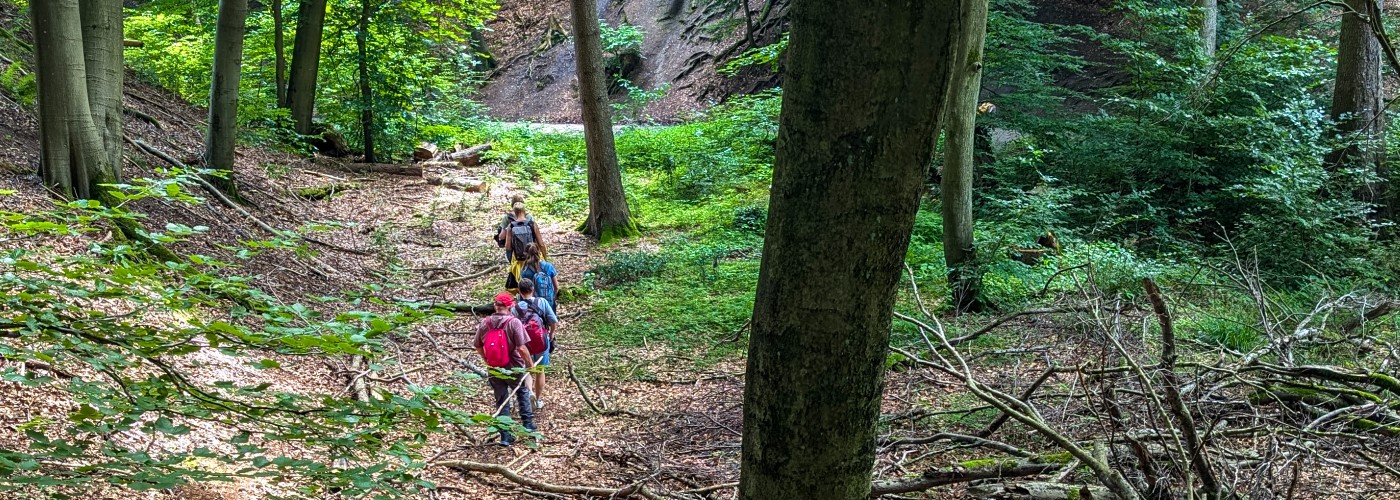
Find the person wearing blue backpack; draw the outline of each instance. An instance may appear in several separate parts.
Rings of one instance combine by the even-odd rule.
[[[536,367],[546,367],[550,365],[550,356],[554,346],[554,332],[560,321],[549,302],[533,294],[537,286],[530,279],[522,278],[518,284],[520,294],[512,310],[513,315],[524,325],[527,339],[527,349]],[[538,410],[544,407],[543,395],[545,376],[543,369],[534,369],[529,379],[533,386],[532,391],[534,398],[534,409]]]
[[[549,302],[552,309],[559,311],[556,298],[558,289],[557,280],[557,271],[553,264],[545,260],[539,246],[533,243],[526,246],[524,262],[520,272],[520,278],[532,280],[535,285],[535,296],[543,299]]]

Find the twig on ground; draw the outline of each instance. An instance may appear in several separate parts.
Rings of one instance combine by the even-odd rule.
[[[496,265],[474,274],[468,275],[462,275],[454,277],[430,281],[422,285],[426,288],[430,288],[443,286],[473,279],[497,272],[503,269],[505,266]]]
[[[625,415],[637,418],[643,418],[642,416],[633,412],[622,409],[600,409],[590,396],[588,391],[580,379],[575,372],[571,362],[566,365],[566,370],[569,378],[573,381],[587,406],[596,413],[603,416]]]

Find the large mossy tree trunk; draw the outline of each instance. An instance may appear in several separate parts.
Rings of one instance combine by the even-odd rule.
[[[795,0],[790,14],[791,30],[768,221],[754,312],[746,378],[740,498],[748,500],[865,499],[869,497],[892,307],[939,124],[939,115],[948,88],[959,1],[869,2],[858,0]]]
[[[981,290],[981,274],[976,261],[973,230],[974,226],[972,199],[975,162],[976,121],[982,76],[982,58],[988,14],[988,0],[964,0],[959,15],[958,43],[954,55],[951,82],[945,108],[945,158],[941,180],[941,205],[943,218],[944,250],[952,296],[957,313],[982,310]]]
[[[98,54],[116,58],[115,67],[122,68],[120,16],[116,17],[116,29],[101,27],[88,34],[99,39],[88,43],[84,38],[84,21],[99,25],[113,21],[105,16],[106,6],[99,2],[84,0],[83,4],[98,7],[88,18],[80,14],[80,0],[49,0],[30,4],[35,43],[41,148],[40,169],[45,184],[63,197],[103,200],[105,191],[100,185],[120,181],[119,163],[115,163],[103,136],[113,136],[111,121],[115,120],[116,158],[120,158],[121,131],[120,80],[116,81],[117,95],[115,116],[107,111],[111,105],[109,92],[113,83],[106,69],[113,66],[112,61],[92,61],[98,73],[95,77],[88,75],[85,42],[93,45]],[[116,35],[117,50],[113,52],[99,50],[101,37]],[[94,115],[92,101],[95,96],[104,108],[101,127]]]
[[[358,23],[356,35],[358,66],[358,80],[361,104],[361,122],[364,151],[364,163],[376,163],[376,158],[374,140],[374,100],[372,83],[370,79],[368,44],[369,31],[375,3],[370,0],[361,0],[361,12]]]
[[[79,13],[83,31],[83,56],[85,67],[85,78],[90,109],[103,145],[104,164],[110,166],[112,179],[121,179],[123,134],[123,91],[125,71],[124,62],[122,3],[118,0],[79,0]]]
[[[1373,7],[1379,9],[1382,3],[1365,0],[1345,0],[1349,10],[1342,18],[1337,55],[1337,69],[1330,117],[1337,122],[1338,133],[1349,136],[1350,145],[1332,152],[1326,159],[1329,169],[1337,170],[1346,165],[1365,166],[1374,171],[1379,180],[1358,193],[1360,200],[1377,204],[1380,217],[1388,220],[1394,217],[1393,205],[1387,184],[1388,174],[1382,141],[1385,123],[1381,91],[1381,45],[1368,22],[1368,17],[1380,15]]]
[[[205,167],[213,169],[224,170],[228,172],[224,177],[211,177],[209,182],[234,199],[238,199],[237,185],[233,175],[237,125],[237,110],[244,38],[248,8],[248,0],[221,0],[219,4],[208,121],[208,128],[205,145]]]
[[[313,119],[317,86],[317,77],[321,52],[322,33],[326,11],[326,0],[304,0],[300,5],[298,13],[298,22],[294,39],[289,82],[287,92],[287,99],[296,132],[305,135],[313,134]]]
[[[579,90],[588,162],[589,215],[581,229],[585,233],[599,239],[600,243],[637,235],[638,231],[631,217],[624,191],[615,147],[601,44],[599,20],[595,0],[571,0]]]
[[[285,49],[285,30],[283,14],[283,0],[271,0],[270,9],[274,27],[275,91],[278,107],[289,107],[286,97],[287,77],[286,78],[287,64]]]

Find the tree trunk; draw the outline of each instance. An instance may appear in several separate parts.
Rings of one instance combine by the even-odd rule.
[[[1218,0],[1198,0],[1198,4],[1201,8],[1203,17],[1199,32],[1202,52],[1207,59],[1213,59],[1216,53],[1218,34],[1218,15],[1219,11]]]
[[[939,123],[939,114],[949,82],[957,2],[953,0],[918,2],[868,2],[857,0],[796,0],[790,13],[791,32],[767,229],[754,310],[746,378],[740,498],[753,500],[812,499],[865,499],[869,497],[892,306]]]
[[[356,38],[358,53],[358,63],[359,83],[361,98],[361,120],[364,148],[364,160],[367,164],[376,162],[374,143],[374,122],[373,113],[374,99],[369,70],[369,57],[367,46],[370,23],[373,12],[371,0],[361,0],[361,13]]]
[[[599,20],[595,0],[571,0],[579,89],[588,161],[589,216],[582,228],[583,232],[597,238],[602,244],[618,238],[634,236],[639,233],[631,218],[624,191],[615,148],[600,37]]]
[[[294,42],[289,81],[287,91],[287,97],[296,132],[309,136],[313,131],[312,119],[314,111],[322,32],[326,11],[326,0],[304,0],[299,7],[298,22]]]
[[[945,106],[945,158],[941,183],[941,201],[944,231],[944,249],[952,295],[957,313],[981,310],[981,276],[977,266],[973,236],[974,223],[972,207],[972,195],[974,174],[975,126],[981,85],[983,48],[988,14],[988,0],[965,0],[961,6],[958,44],[954,57],[950,88]]]
[[[271,0],[270,8],[274,26],[275,79],[275,90],[278,107],[284,108],[289,107],[286,97],[286,71],[287,65],[286,61],[284,33],[285,29],[283,18],[282,0]]]
[[[92,119],[102,142],[103,166],[111,170],[102,176],[107,183],[121,178],[123,131],[124,44],[122,14],[122,4],[120,0],[79,0],[79,12],[82,28],[86,88]]]
[[[236,182],[233,177],[237,126],[237,108],[246,17],[248,13],[248,0],[221,0],[219,4],[209,111],[209,125],[205,145],[205,168],[229,171],[226,177],[210,177],[209,182],[234,199],[238,199]]]
[[[1386,178],[1388,174],[1384,160],[1384,146],[1380,143],[1385,125],[1381,97],[1381,46],[1364,16],[1375,16],[1381,14],[1372,10],[1372,6],[1380,7],[1381,2],[1372,3],[1367,0],[1346,0],[1347,7],[1362,14],[1347,13],[1343,16],[1340,30],[1334,93],[1330,115],[1336,122],[1339,134],[1351,135],[1350,144],[1329,154],[1326,161],[1330,169],[1337,169],[1348,164],[1369,165],[1381,180],[1358,193],[1361,200],[1379,204],[1382,218],[1391,218]]]
[[[41,147],[40,171],[46,184],[61,195],[68,198],[91,199],[102,194],[100,184],[118,182],[117,172],[111,163],[90,106],[83,38],[83,26],[78,0],[50,0],[30,3],[35,43]]]

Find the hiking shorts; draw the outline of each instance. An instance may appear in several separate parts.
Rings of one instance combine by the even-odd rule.
[[[531,356],[536,364],[542,366],[550,366],[550,353],[552,346],[552,336],[546,336],[546,350],[541,354]]]

